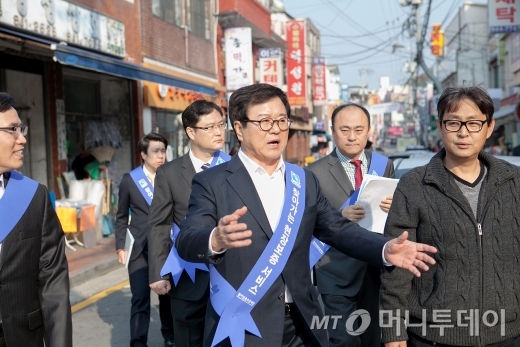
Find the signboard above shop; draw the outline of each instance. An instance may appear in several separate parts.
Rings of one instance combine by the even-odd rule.
[[[80,6],[64,0],[0,0],[0,24],[6,25],[52,38],[59,41],[63,41],[87,48],[122,57],[125,57],[125,37],[124,24],[121,22]]]
[[[491,34],[498,33],[506,33],[520,31],[520,1],[510,0],[490,0],[488,4],[488,15],[489,31]]]

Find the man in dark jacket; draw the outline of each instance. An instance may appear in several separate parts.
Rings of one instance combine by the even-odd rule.
[[[408,230],[412,240],[429,244],[437,248],[436,263],[420,277],[414,278],[400,269],[382,275],[381,305],[383,341],[387,347],[422,346],[520,346],[520,308],[518,290],[520,282],[520,216],[517,211],[520,200],[520,169],[482,151],[486,139],[490,137],[494,129],[493,103],[486,91],[478,87],[446,88],[439,100],[437,125],[445,147],[425,166],[411,170],[401,178],[394,195],[385,230],[385,236],[399,235],[402,230]]]

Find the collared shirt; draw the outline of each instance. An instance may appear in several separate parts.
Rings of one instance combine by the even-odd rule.
[[[207,163],[194,156],[194,155],[191,149],[189,152],[189,154],[190,158],[195,169],[196,173],[198,173],[202,171],[202,166]]]
[[[156,173],[152,173],[146,169],[145,165],[141,166],[143,167],[143,171],[145,175],[150,181],[152,184],[153,187],[154,183],[153,181],[155,178]],[[153,176],[153,180],[152,178]]]
[[[342,154],[336,146],[336,153],[352,185],[352,187],[356,187],[355,178],[355,174],[356,166],[349,161],[353,160]],[[361,168],[363,177],[367,174],[368,170],[368,159],[364,150],[361,154],[359,159],[362,163]]]

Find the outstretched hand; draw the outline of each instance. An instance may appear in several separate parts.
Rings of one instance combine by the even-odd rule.
[[[217,227],[212,234],[211,243],[213,251],[218,252],[227,249],[249,246],[251,243],[252,230],[247,230],[247,225],[244,223],[238,223],[238,219],[245,215],[248,207],[244,206],[233,213],[233,214],[222,217],[219,222]]]
[[[391,263],[395,266],[408,270],[417,277],[421,277],[420,269],[428,272],[429,268],[425,263],[435,264],[435,260],[426,253],[437,253],[437,248],[428,245],[407,240],[408,236],[408,232],[404,231],[400,236],[389,241],[386,245],[384,255],[386,261]]]

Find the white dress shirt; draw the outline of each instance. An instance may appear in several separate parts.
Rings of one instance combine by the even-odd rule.
[[[194,156],[193,152],[190,149],[189,154],[190,158],[195,169],[196,173],[198,173],[202,171],[202,166],[205,164],[211,164],[211,160],[210,163],[207,163]]]
[[[154,180],[155,178],[156,173],[151,173],[151,172],[147,170],[145,165],[142,166],[145,176],[149,179],[149,180],[152,184],[153,187],[154,185],[154,181],[152,181],[152,176]]]

